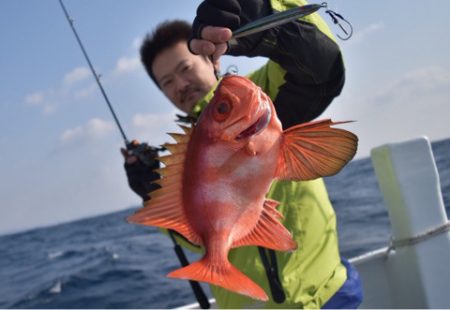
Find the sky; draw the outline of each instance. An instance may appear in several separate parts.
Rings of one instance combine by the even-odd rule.
[[[128,187],[120,151],[123,141],[61,9],[58,0],[0,0],[0,235],[55,224],[129,208],[140,204],[140,199]],[[450,137],[450,40],[448,40],[450,1],[442,0],[427,1],[405,0],[388,1],[330,0],[328,6],[343,15],[354,25],[354,35],[349,41],[338,41],[343,52],[346,69],[346,83],[341,94],[320,118],[356,121],[344,126],[359,136],[357,159],[369,156],[371,148],[387,143],[402,141],[425,135],[432,141]],[[128,138],[159,145],[168,140],[167,132],[179,132],[173,121],[176,110],[152,83],[145,73],[139,61],[139,45],[144,35],[163,20],[177,18],[192,21],[199,1],[171,0],[64,0],[65,4],[114,108]],[[243,76],[265,63],[265,58],[227,57],[222,58],[223,71],[233,63]],[[340,33],[338,28],[322,13],[334,33]]]

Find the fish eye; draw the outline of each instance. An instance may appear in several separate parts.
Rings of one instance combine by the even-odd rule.
[[[214,118],[218,121],[224,121],[228,116],[231,111],[231,106],[230,102],[226,101],[220,101],[220,102],[216,104],[215,112],[214,114]]]
[[[221,101],[217,106],[217,112],[220,114],[228,114],[230,112],[230,108],[231,108],[229,103],[225,101]]]

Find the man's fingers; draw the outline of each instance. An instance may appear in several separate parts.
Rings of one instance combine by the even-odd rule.
[[[212,55],[215,51],[215,45],[211,42],[206,40],[194,39],[193,39],[189,42],[190,46],[190,50],[194,53],[200,55]]]
[[[230,29],[221,27],[205,26],[202,31],[202,39],[193,39],[189,42],[191,51],[196,54],[207,55],[213,55],[214,59],[217,59],[226,52],[227,48],[227,42],[232,38],[232,33]]]
[[[227,43],[220,43],[222,44],[217,44],[213,56],[213,61],[215,61],[217,60],[227,51],[228,47]]]
[[[210,41],[214,43],[224,43],[231,39],[232,35],[232,31],[230,29],[222,27],[206,26],[201,30],[201,35],[202,39]]]
[[[133,155],[131,155],[129,151],[123,148],[121,148],[120,151],[124,158],[126,163],[129,164],[135,163],[137,161],[137,157]]]
[[[201,39],[195,39],[190,40],[189,45],[189,50],[195,54],[202,55],[215,55],[220,53],[224,54],[224,49],[222,45],[217,52],[217,45],[226,44],[226,42],[230,40],[232,36],[232,33],[230,29],[222,27],[206,26],[201,29]]]
[[[214,61],[220,58],[220,56],[224,54],[227,51],[228,47],[227,43],[222,43],[214,45],[214,44],[206,40],[192,39],[190,43],[190,48],[193,53],[200,55],[204,55],[208,56],[213,55],[213,59]]]
[[[138,161],[136,160],[138,160],[136,156],[133,155],[126,158],[126,163],[128,164],[132,164],[136,162]]]

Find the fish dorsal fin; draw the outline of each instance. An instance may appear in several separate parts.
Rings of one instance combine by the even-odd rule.
[[[297,246],[290,233],[280,222],[279,220],[283,218],[282,214],[276,210],[278,202],[267,198],[264,202],[263,209],[259,220],[257,224],[251,232],[237,240],[233,243],[232,248],[237,247],[251,245],[260,246],[281,251],[286,251],[295,250]]]
[[[159,157],[157,158],[167,166],[163,168],[155,170],[161,175],[161,179],[155,182],[162,187],[150,193],[151,199],[144,203],[144,207],[140,209],[133,215],[128,218],[129,222],[150,226],[154,226],[174,230],[181,234],[191,242],[199,245],[201,241],[198,235],[193,231],[188,222],[184,211],[182,195],[182,181],[184,169],[184,163],[189,140],[192,132],[192,128],[182,127],[186,134],[169,134],[178,142],[174,144],[166,144],[163,146],[172,153],[166,156]]]
[[[346,130],[332,127],[330,126],[348,122],[333,122],[329,119],[297,125],[292,127],[284,131],[283,136],[283,142],[275,177],[279,179],[298,180],[309,180],[321,177],[333,175],[340,171],[353,157],[356,153],[358,140],[357,136]]]

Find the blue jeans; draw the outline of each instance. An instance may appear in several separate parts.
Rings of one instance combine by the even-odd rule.
[[[325,305],[323,305],[322,309],[356,309],[361,304],[363,297],[362,286],[360,278],[358,273],[356,269],[346,260],[342,258],[342,262],[347,270],[347,279],[342,286],[331,298]]]

